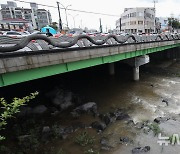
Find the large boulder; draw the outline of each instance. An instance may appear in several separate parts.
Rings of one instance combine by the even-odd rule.
[[[74,115],[79,115],[85,113],[92,113],[93,115],[97,114],[97,104],[94,102],[89,102],[87,103],[82,105],[74,109],[71,114]]]
[[[20,117],[22,117],[31,116],[33,112],[33,109],[31,107],[21,106],[20,111],[17,116]]]
[[[51,136],[51,130],[49,126],[44,126],[42,130],[41,139],[43,142],[48,142]]]
[[[47,107],[44,105],[39,105],[34,108],[33,109],[32,113],[33,111],[33,114],[38,115],[43,114],[47,112]]]
[[[105,130],[107,126],[106,125],[105,123],[97,121],[96,121],[91,124],[92,128],[95,128],[98,132],[101,131]]]
[[[56,88],[56,89],[46,94],[46,96],[50,98],[53,105],[60,109],[60,110],[64,110],[74,105],[73,102],[74,96],[72,92],[68,92],[61,89]]]

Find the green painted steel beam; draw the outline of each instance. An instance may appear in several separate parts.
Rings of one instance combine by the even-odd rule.
[[[167,49],[174,48],[180,46],[180,44],[174,44],[176,45],[171,45],[160,47],[152,48],[141,50],[134,51],[130,52],[122,53],[114,55],[111,55],[103,57],[93,58],[85,60],[78,61],[72,62],[67,63],[63,64],[52,65],[44,67],[25,70],[15,72],[11,72],[3,74],[0,75],[0,87],[6,86],[18,83],[36,79],[54,75],[64,73],[81,69],[98,65],[109,63],[111,63],[134,57],[148,54],[156,52],[163,51]]]

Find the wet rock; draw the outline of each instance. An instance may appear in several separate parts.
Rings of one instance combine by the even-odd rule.
[[[85,113],[91,113],[95,115],[96,113],[97,115],[97,104],[94,102],[89,102],[87,103],[82,105],[74,109],[73,112],[70,113],[75,116],[75,115],[79,115]]]
[[[56,125],[52,126],[52,133],[55,138],[59,138],[64,139],[68,136],[66,135],[65,135],[64,131],[64,127]]]
[[[79,130],[77,129],[83,128],[83,129],[87,127],[84,123],[80,122],[75,122],[77,123],[73,123],[72,126],[74,131]]]
[[[159,123],[164,122],[169,120],[171,118],[165,117],[158,117],[154,119],[154,122]]]
[[[102,137],[100,140],[101,148],[101,150],[109,151],[112,147],[109,145],[109,142],[107,138],[106,137]]]
[[[20,117],[31,116],[33,112],[33,109],[30,107],[26,107],[22,106],[20,109],[20,111],[17,116]]]
[[[132,154],[140,154],[150,151],[150,146],[147,146],[143,147],[137,147],[133,149],[132,150]]]
[[[74,97],[72,92],[65,92],[64,90],[57,88],[56,89],[46,94],[46,96],[50,98],[52,102],[52,104],[59,108],[61,110],[65,110],[74,105],[73,103],[73,99]]]
[[[108,113],[106,114],[100,114],[99,116],[102,121],[107,125],[108,125],[113,122],[115,122],[115,118],[113,117]]]
[[[107,146],[103,146],[102,145],[101,150],[110,151],[111,149],[111,147]]]
[[[127,113],[126,114],[124,110],[120,109],[119,109],[115,111],[114,114],[116,118],[116,120],[126,120],[130,118],[128,114]]]
[[[31,149],[31,140],[32,136],[30,135],[21,135],[23,136],[19,136],[18,139],[18,144],[22,146],[23,146],[24,149]]]
[[[104,137],[103,136],[100,140],[100,144],[104,146],[108,146],[108,139]]]
[[[96,121],[91,124],[92,128],[98,129],[96,130],[98,131],[102,131],[107,127],[105,123]]]
[[[64,134],[70,134],[74,132],[74,130],[72,126],[68,126],[70,127],[66,127],[64,130]]]
[[[132,143],[132,140],[129,139],[129,137],[120,137],[120,142],[123,143],[127,144],[128,143]]]
[[[51,135],[51,130],[49,126],[44,126],[42,130],[42,141],[46,142],[50,139]]]
[[[55,136],[55,138],[67,139],[65,138],[67,138],[69,134],[73,133],[74,131],[73,127],[71,126],[64,128],[59,126],[55,128],[53,128],[53,131],[55,132],[53,132]]]
[[[145,126],[143,129],[143,132],[146,134],[148,134],[150,131],[151,130],[149,126]]]
[[[33,109],[33,114],[45,114],[43,113],[47,112],[47,107],[44,105],[39,105],[34,108]]]
[[[168,107],[169,104],[168,99],[162,99],[162,103],[163,101]]]
[[[51,113],[52,116],[55,116],[59,114],[60,113],[56,107],[50,107],[49,109]]]
[[[135,125],[135,127],[141,129],[146,127],[150,127],[148,126],[152,124],[148,119],[147,121],[141,122],[137,122]]]
[[[142,122],[137,122],[135,125],[136,128],[141,129],[142,129],[144,125],[143,124]]]
[[[64,98],[63,103],[62,103],[59,105],[61,110],[64,110],[72,106],[73,106],[73,93],[71,92],[67,92],[64,94]]]

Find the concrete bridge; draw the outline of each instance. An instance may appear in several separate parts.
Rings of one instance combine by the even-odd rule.
[[[162,51],[173,48],[180,47],[180,35],[168,35],[160,36],[162,35],[150,36],[133,36],[135,35],[123,36],[112,35],[93,37],[94,38],[84,35],[80,35],[73,38],[71,37],[63,36],[59,38],[48,38],[42,35],[32,35],[27,37],[19,39],[12,38],[5,36],[0,36],[0,87],[15,84],[22,82],[36,79],[54,75],[64,73],[98,65],[109,64],[109,70],[110,74],[115,74],[114,66],[114,62],[125,60],[125,62],[132,66],[134,71],[134,80],[139,80],[139,66],[140,66],[149,62],[149,54]],[[172,54],[175,54],[173,51]],[[176,54],[180,54],[179,52]]]

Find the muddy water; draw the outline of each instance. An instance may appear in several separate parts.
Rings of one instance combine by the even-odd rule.
[[[130,80],[131,76],[130,74],[125,74],[128,72],[117,70],[115,77],[103,76],[97,74],[96,78],[87,79],[80,82],[84,82],[87,84],[79,84],[79,82],[72,83],[76,90],[80,95],[85,96],[89,101],[93,101],[97,103],[99,112],[104,113],[108,112],[117,108],[125,109],[128,113],[132,119],[135,124],[146,120],[153,121],[157,117],[163,117],[165,116],[171,118],[173,117],[176,121],[172,123],[168,123],[168,121],[163,125],[161,127],[162,131],[166,134],[170,132],[168,135],[170,136],[174,133],[180,133],[179,122],[180,118],[178,117],[180,113],[180,77],[179,79],[180,71],[180,63],[178,62],[172,64],[166,61],[159,64],[154,65],[150,64],[142,68],[141,73],[141,80],[138,82],[134,82]],[[154,136],[153,132],[146,134],[140,130],[130,125],[128,125],[126,121],[117,121],[112,124],[100,135],[108,138],[110,146],[114,147],[113,150],[107,151],[100,151],[100,153],[119,154],[129,154],[134,147],[138,147],[151,146],[150,154],[157,154],[161,153],[165,154],[174,153],[179,153],[180,149],[180,145],[172,146],[173,145],[165,146],[161,146],[157,143],[158,139],[157,136]],[[119,143],[119,137],[129,137],[134,143],[122,144]],[[128,78],[122,78],[123,74]],[[163,102],[163,100],[167,100],[167,102]],[[170,131],[172,128],[172,126],[174,131]],[[84,119],[85,122],[89,119]]]
[[[153,132],[145,133],[140,129],[134,126],[137,124],[144,121],[152,121],[157,117],[168,117],[171,119],[159,125],[165,135],[171,136],[175,133],[180,134],[180,116],[179,118],[180,110],[180,62],[172,63],[172,61],[166,61],[158,64],[148,64],[140,68],[140,81],[136,82],[132,81],[132,71],[129,67],[125,67],[121,65],[116,65],[116,72],[115,76],[109,76],[105,68],[105,70],[100,69],[89,71],[80,75],[75,73],[73,76],[69,75],[65,76],[59,82],[57,78],[51,86],[52,88],[57,84],[64,84],[66,88],[85,98],[85,102],[91,101],[96,102],[100,113],[106,113],[114,110],[118,108],[124,109],[132,119],[130,124],[124,120],[110,124],[103,132],[99,134],[92,128],[87,128],[86,130],[90,135],[96,138],[93,148],[103,154],[131,154],[132,148],[139,147],[150,146],[150,154],[170,154],[168,153],[176,154],[180,153],[180,145],[161,146],[157,143],[158,139],[157,136],[154,136]],[[69,136],[65,140],[55,139],[48,143],[40,145],[38,152],[38,154],[44,153],[51,154],[62,154],[61,149],[67,154],[83,154],[85,150],[92,148],[93,147],[82,147],[73,142],[76,135],[85,130],[79,130]],[[77,120],[72,118],[67,112],[55,118],[46,118],[44,125],[53,125],[56,123],[67,127],[73,123],[81,121],[85,124],[89,125],[98,118],[90,115],[83,115]],[[100,150],[101,144],[100,146],[99,139],[106,136],[112,149],[110,151]],[[127,137],[133,142],[124,143],[120,143],[120,137]],[[53,81],[47,81],[52,83]],[[46,85],[40,86],[42,88],[42,87]]]

